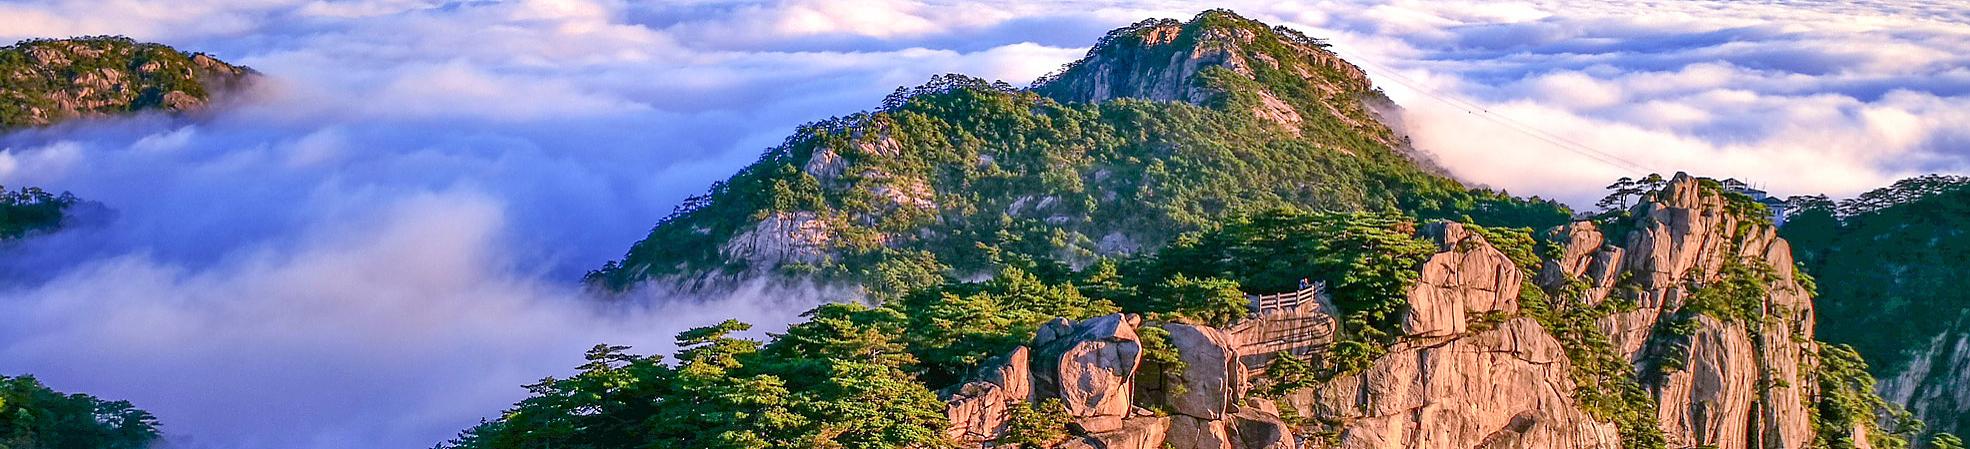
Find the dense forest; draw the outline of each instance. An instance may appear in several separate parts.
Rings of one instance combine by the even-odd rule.
[[[1826,298],[1826,315],[1843,317],[1826,320],[1822,327],[1828,338],[1854,345],[1875,366],[1896,365],[1920,348],[1910,343],[1920,342],[1956,324],[1953,318],[1970,305],[1960,293],[1970,275],[1962,257],[1970,254],[1970,240],[1963,237],[1970,228],[1970,178],[1933,175],[1908,179],[1838,203],[1821,198],[1801,198],[1801,209],[1793,214],[1783,230],[1803,265],[1818,276],[1821,292]]]
[[[0,449],[141,449],[149,447],[158,437],[157,421],[153,416],[125,401],[106,401],[84,394],[65,394],[50,389],[31,376],[9,377],[0,375]]]
[[[1821,329],[1826,340],[1852,345],[1880,379],[1901,377],[1909,366],[1920,364],[1950,366],[1957,350],[1931,346],[1964,331],[1970,303],[1970,265],[1970,185],[1970,177],[1932,175],[1906,179],[1837,203],[1822,197],[1795,198],[1800,206],[1782,229],[1802,265],[1817,276],[1822,298]],[[1957,432],[1970,431],[1970,416],[1957,415],[1967,403],[1932,403],[1912,406],[1935,410],[1927,414],[1934,428]],[[1948,390],[1948,379],[1912,378],[1903,382]],[[1938,369],[1919,374],[1941,377],[1959,372],[1950,369]]]

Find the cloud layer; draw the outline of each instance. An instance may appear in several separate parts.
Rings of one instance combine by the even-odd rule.
[[[624,250],[679,200],[736,170],[800,123],[869,108],[892,89],[951,71],[1022,83],[1077,57],[1106,30],[1149,17],[1190,17],[1205,5],[1165,3],[790,0],[786,1],[44,0],[0,4],[0,40],[115,33],[211,53],[269,74],[269,82],[201,118],[149,116],[73,124],[0,136],[0,184],[45,186],[102,202],[81,227],[0,249],[0,373],[35,373],[59,388],[129,399],[161,416],[173,443],[198,448],[425,448],[524,395],[518,385],[576,366],[582,348],[604,341],[664,353],[676,331],[736,316],[774,329],[829,293],[757,290],[650,306],[599,303],[581,294],[573,279]],[[1783,193],[1854,193],[1908,174],[1966,169],[1970,99],[1970,16],[1942,4],[1774,6],[1725,3],[1322,2],[1235,2],[1220,7],[1329,38],[1402,104],[1416,142],[1466,180],[1588,204],[1607,180],[1642,169],[1744,177]]]

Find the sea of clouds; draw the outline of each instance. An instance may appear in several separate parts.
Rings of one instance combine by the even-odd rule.
[[[605,305],[580,291],[579,275],[620,254],[676,203],[749,162],[801,123],[873,107],[890,90],[950,71],[1022,84],[1075,58],[1107,30],[1149,17],[1185,17],[1218,6],[1331,39],[1337,52],[1362,63],[1400,104],[1414,141],[1467,181],[1589,205],[1612,177],[1681,170],[1748,179],[1779,193],[1853,194],[1916,173],[1965,170],[1970,154],[1970,14],[1943,3],[1766,5],[1719,3],[1286,2],[1170,3],[852,1],[0,0],[0,40],[115,33],[209,53],[262,71],[267,81],[209,113],[179,118],[154,115],[70,124],[0,136],[0,184],[66,190],[96,202],[71,229],[0,248],[0,374],[34,373],[56,388],[130,400],[160,416],[172,445],[197,448],[426,448],[525,395],[519,384],[569,372],[587,346],[607,342],[665,354],[676,331],[734,317],[776,330],[813,304],[841,294],[770,289],[682,299],[653,294]],[[1507,123],[1546,135],[1503,130]]]

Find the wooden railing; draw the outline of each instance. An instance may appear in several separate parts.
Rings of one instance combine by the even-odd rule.
[[[1320,295],[1324,294],[1325,285],[1317,282],[1308,287],[1292,292],[1252,296],[1253,311],[1256,316],[1263,316],[1280,311],[1296,309],[1305,304],[1317,302]]]
[[[1317,284],[1292,292],[1250,296],[1254,316],[1231,327],[1229,332],[1238,338],[1238,351],[1248,367],[1261,367],[1276,354],[1284,352],[1302,356],[1325,351],[1335,338],[1336,323],[1331,311],[1321,306],[1321,295],[1325,295],[1324,284]]]

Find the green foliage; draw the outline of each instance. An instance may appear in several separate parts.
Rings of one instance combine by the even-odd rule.
[[[1218,229],[1183,236],[1164,249],[1137,275],[1139,279],[1171,279],[1181,276],[1232,280],[1256,292],[1296,291],[1302,278],[1325,282],[1351,338],[1366,345],[1358,348],[1343,342],[1341,353],[1370,357],[1380,354],[1373,348],[1385,345],[1396,336],[1402,312],[1407,308],[1407,293],[1419,275],[1417,268],[1438,249],[1434,243],[1416,236],[1414,222],[1402,215],[1387,213],[1339,213],[1307,212],[1290,209],[1274,209],[1231,217]],[[1125,302],[1124,310],[1140,310]]]
[[[624,355],[625,347],[597,345],[578,374],[566,379],[549,378],[528,387],[533,396],[515,405],[500,418],[469,429],[442,447],[465,448],[609,448],[632,447],[681,448],[932,448],[950,446],[942,433],[947,426],[941,402],[903,369],[913,360],[893,338],[895,328],[871,318],[882,314],[860,306],[834,303],[808,312],[808,321],[794,326],[768,345],[729,336],[749,326],[733,321],[679,333],[678,365],[668,367],[657,357]]]
[[[31,376],[0,376],[0,448],[13,449],[139,449],[149,447],[158,437],[157,420],[150,414],[125,401],[105,401],[86,394],[65,394],[50,389]]]
[[[1960,177],[1927,176],[1904,180],[1838,204],[1818,196],[1795,199],[1798,208],[1779,232],[1793,243],[1793,253],[1807,276],[1797,276],[1805,288],[1818,290],[1816,309],[1820,339],[1851,346],[1863,358],[1875,378],[1899,376],[1918,360],[1938,337],[1962,334],[1964,313],[1970,304],[1963,292],[1970,289],[1970,233],[1970,184]],[[1951,415],[1953,406],[1931,405],[1923,411],[1937,431],[1970,432],[1970,421]],[[1928,378],[1912,378],[1923,388],[1952,388],[1951,381],[1934,373]]]
[[[59,195],[51,194],[37,187],[27,187],[11,192],[4,186],[0,186],[0,241],[22,238],[30,233],[51,231],[60,226],[66,211],[78,201],[73,195],[65,192]]]
[[[1819,395],[1811,410],[1814,416],[1815,446],[1830,449],[1849,449],[1863,447],[1862,442],[1853,441],[1854,429],[1863,429],[1869,440],[1864,446],[1881,449],[1898,449],[1908,447],[1908,438],[1923,431],[1923,425],[1900,407],[1884,400],[1875,393],[1875,380],[1867,371],[1867,364],[1852,347],[1838,344],[1822,344],[1819,349],[1819,364],[1816,377],[1819,381]]]
[[[1217,327],[1223,327],[1250,314],[1251,303],[1236,281],[1217,278],[1192,278],[1178,273],[1148,288],[1149,292],[1140,304],[1142,310],[1164,312],[1156,318],[1169,318]]]
[[[1180,377],[1187,365],[1181,358],[1178,350],[1170,341],[1170,333],[1164,328],[1153,326],[1144,326],[1135,330],[1142,349],[1142,366],[1146,369],[1154,369],[1156,377],[1163,380],[1163,386],[1169,389],[1169,395],[1178,395],[1186,391],[1186,387],[1180,383],[1169,381]]]
[[[1625,448],[1661,449],[1667,447],[1667,440],[1656,423],[1657,403],[1633,374],[1634,366],[1618,352],[1596,321],[1631,305],[1612,298],[1590,305],[1584,304],[1587,282],[1573,278],[1551,293],[1527,283],[1521,290],[1520,305],[1522,313],[1533,318],[1559,342],[1571,364],[1570,376],[1576,386],[1574,392],[1582,408],[1598,419],[1615,422]]]
[[[1727,322],[1758,323],[1765,321],[1764,301],[1769,297],[1768,287],[1781,281],[1771,267],[1758,261],[1727,260],[1716,279],[1706,282],[1700,280],[1701,276],[1688,276],[1689,293],[1682,310],[1691,314],[1708,315]]]
[[[1535,237],[1533,228],[1519,228],[1489,227],[1467,224],[1464,228],[1483,237],[1489,244],[1507,256],[1521,271],[1529,276],[1540,272],[1544,263],[1541,252],[1542,247],[1550,245]]]
[[[1963,449],[1966,447],[1960,438],[1952,434],[1945,432],[1932,435],[1927,446],[1930,449]]]
[[[1058,317],[1076,320],[1114,313],[1119,310],[1107,300],[1087,298],[1071,284],[1049,284],[1021,270],[1008,268],[991,280],[978,284],[952,283],[911,293],[902,300],[886,304],[882,309],[901,324],[900,338],[919,362],[924,379],[932,385],[946,385],[955,382],[985,359],[1001,354],[1030,341],[1041,324]]]
[[[1301,389],[1317,386],[1321,376],[1312,363],[1302,357],[1289,353],[1279,353],[1266,363],[1262,380],[1255,390],[1260,396],[1266,397],[1279,398]]]
[[[1008,447],[1018,449],[1044,449],[1065,439],[1067,435],[1067,424],[1072,421],[1063,404],[1057,399],[1048,399],[1038,404],[1023,402],[1009,406],[1005,434],[995,443]]]
[[[1863,357],[1875,375],[1883,378],[1897,376],[1940,335],[1965,332],[1970,299],[1961,293],[1970,288],[1970,241],[1970,184],[1960,177],[1928,176],[1905,180],[1836,204],[1818,196],[1794,199],[1802,207],[1794,212],[1781,230],[1803,268],[1801,281],[1820,293],[1816,303],[1820,338],[1851,346]],[[1931,426],[1940,431],[1970,432],[1970,416],[1929,415]],[[1940,379],[1916,379],[1925,384],[1944,381]]]

